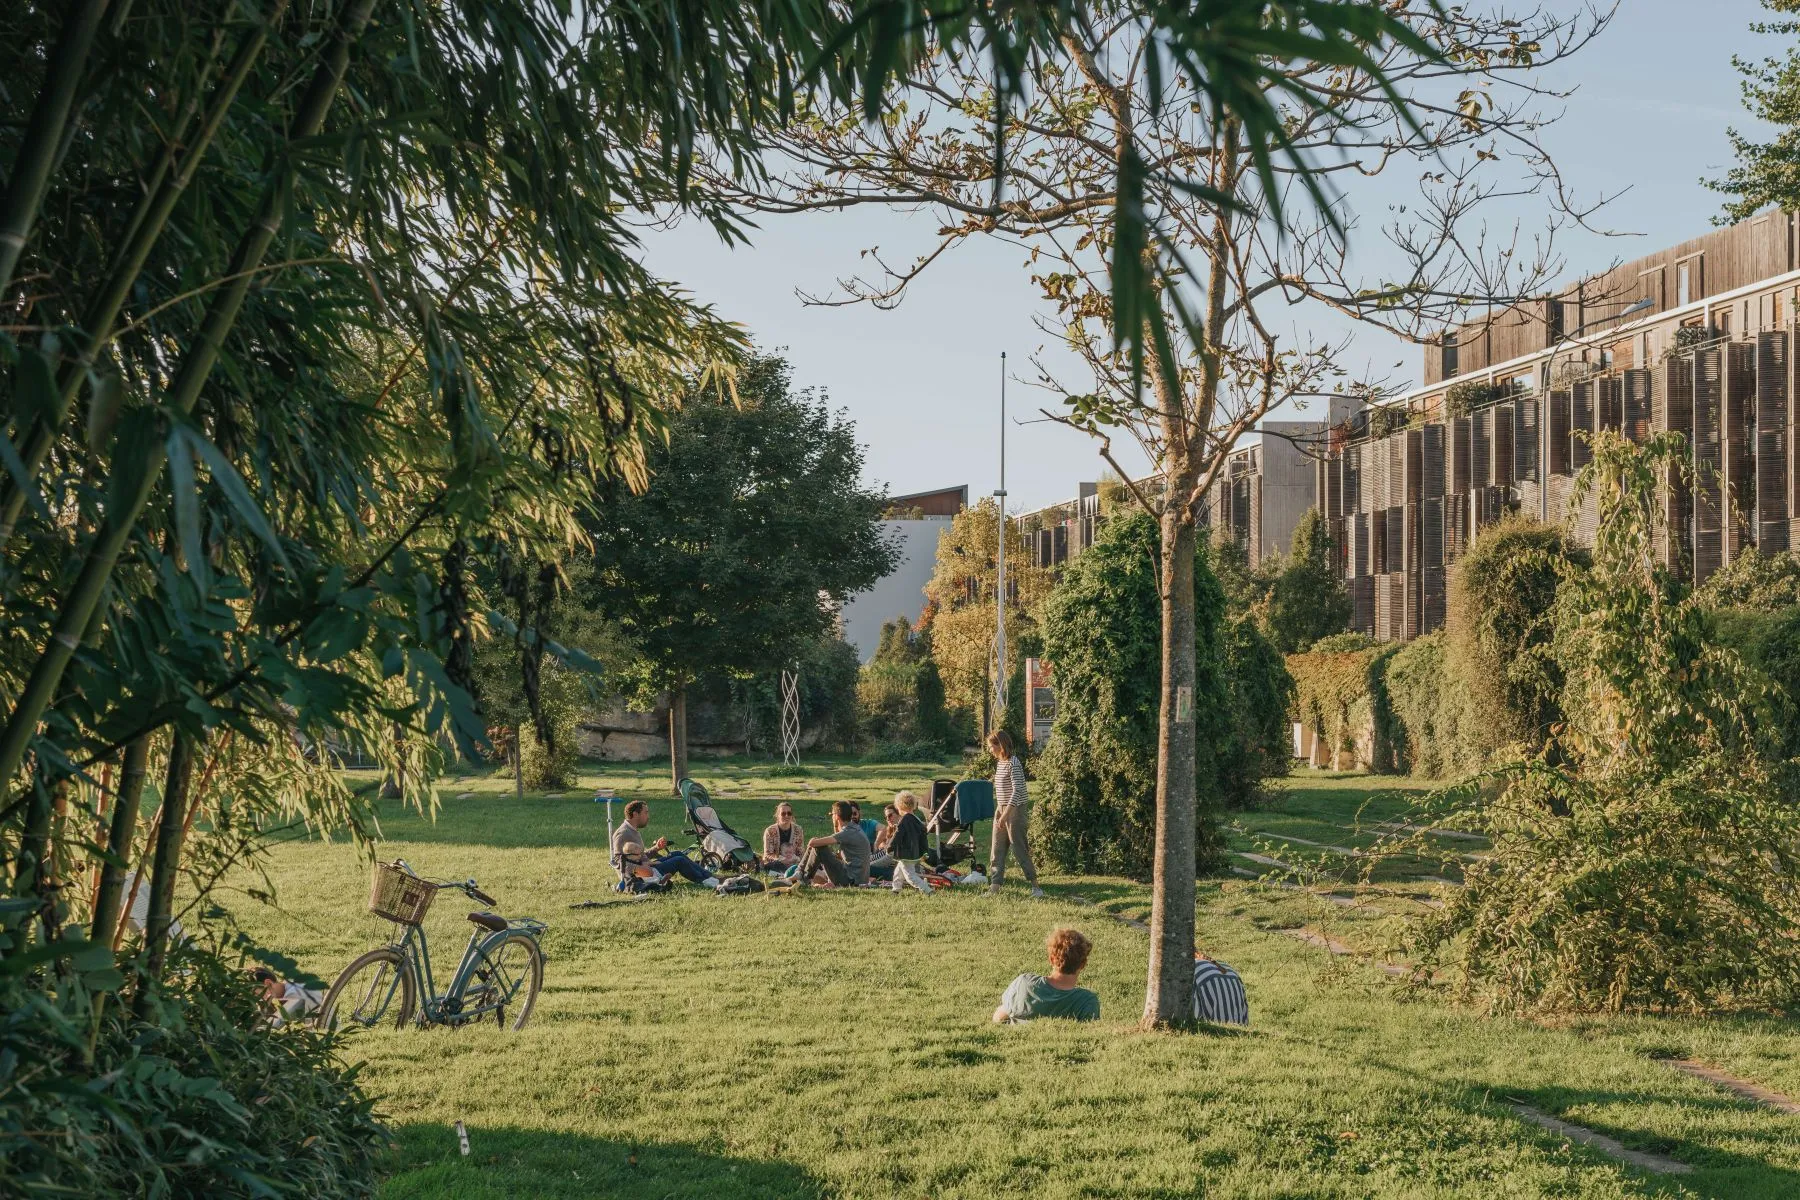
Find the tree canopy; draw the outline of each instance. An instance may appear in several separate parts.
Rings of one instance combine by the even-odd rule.
[[[885,495],[862,484],[863,455],[850,424],[818,397],[793,391],[790,366],[781,358],[759,354],[736,375],[735,403],[710,384],[695,384],[670,422],[668,442],[647,452],[652,485],[639,495],[616,483],[601,494],[600,515],[588,526],[595,563],[587,602],[617,620],[637,649],[626,675],[641,704],[666,691],[677,697],[709,671],[744,676],[779,670],[835,626],[838,606],[851,594],[871,586],[895,567],[898,553],[879,534]]]

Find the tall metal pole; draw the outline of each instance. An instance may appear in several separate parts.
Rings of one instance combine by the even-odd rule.
[[[1005,563],[1007,530],[1005,473],[1006,383],[1006,355],[1003,350],[1001,357],[1000,397],[999,488],[994,494],[997,502],[998,536],[996,602],[996,624],[994,693],[995,699],[994,728],[1003,727],[1006,717],[1008,683],[1006,665],[1007,653],[1005,619],[1006,581]]]

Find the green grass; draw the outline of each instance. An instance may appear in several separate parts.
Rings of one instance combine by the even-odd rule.
[[[1800,1145],[1794,1118],[1755,1108],[1657,1064],[1653,1055],[1689,1054],[1800,1095],[1800,1039],[1788,1021],[1589,1020],[1558,1028],[1480,1017],[1431,1001],[1405,1001],[1372,966],[1332,958],[1280,932],[1279,925],[1350,918],[1337,906],[1236,878],[1202,885],[1202,941],[1245,974],[1256,1022],[1248,1033],[1141,1034],[1136,1028],[1146,962],[1146,934],[1073,902],[1078,894],[1133,916],[1147,911],[1146,889],[1114,879],[1048,879],[1051,898],[845,893],[719,898],[690,889],[646,900],[613,899],[594,771],[564,797],[512,799],[508,780],[452,782],[437,821],[386,813],[382,856],[403,855],[425,875],[475,875],[507,912],[548,919],[546,988],[531,1028],[366,1032],[350,1044],[396,1135],[386,1197],[982,1197],[1687,1195],[1750,1198],[1800,1195]],[[223,901],[259,941],[327,979],[385,928],[364,913],[368,865],[353,846],[308,841],[281,846],[269,865],[280,909],[228,894]],[[794,799],[809,830],[838,795],[880,799],[943,772],[937,765],[819,765],[800,778],[742,762],[700,767],[726,819],[754,840],[778,796]],[[1097,944],[1088,980],[1102,996],[1102,1022],[993,1028],[987,1014],[1013,974],[1039,966],[1044,933],[1059,923],[1081,926]],[[1306,775],[1269,810],[1238,815],[1249,827],[1353,846],[1355,808],[1378,783]],[[1520,1121],[1505,1105],[1520,1100],[1698,1168],[1681,1179],[1644,1176]],[[653,832],[675,832],[680,816],[656,770],[606,769],[604,782],[653,801]],[[446,973],[466,937],[461,898],[441,899],[429,922]],[[472,1155],[458,1155],[453,1123],[468,1126]],[[567,907],[590,897],[612,901],[589,911]]]

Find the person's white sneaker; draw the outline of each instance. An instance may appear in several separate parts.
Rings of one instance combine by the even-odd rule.
[[[1001,892],[1001,886],[997,883],[988,885],[986,893],[990,896],[998,896]]]
[[[1030,892],[1031,897],[1040,899],[1046,898],[1046,894],[1040,886],[1033,885]]]

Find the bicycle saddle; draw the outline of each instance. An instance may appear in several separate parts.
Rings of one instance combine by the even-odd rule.
[[[508,921],[503,917],[487,912],[470,912],[467,918],[472,923],[494,932],[500,932],[509,928]]]

